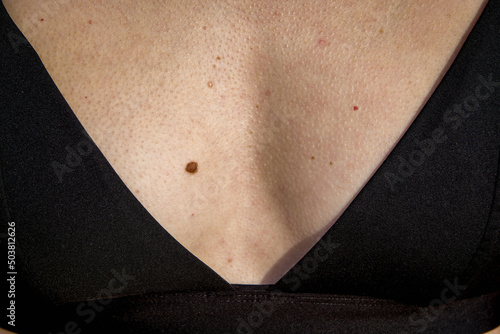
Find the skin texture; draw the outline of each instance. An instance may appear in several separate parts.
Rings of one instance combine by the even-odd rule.
[[[476,19],[485,1],[426,0],[417,2],[394,0],[357,2],[347,1],[176,1],[82,1],[44,11],[53,1],[6,0],[4,4],[38,53],[50,74],[77,116],[125,184],[157,221],[184,246],[230,283],[253,284],[274,284],[309,250],[334,223],[387,156],[421,109],[441,78]],[[187,164],[196,161],[198,165],[196,174],[186,173]]]

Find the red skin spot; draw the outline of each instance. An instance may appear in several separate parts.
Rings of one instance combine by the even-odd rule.
[[[85,100],[86,99],[89,97],[85,96]]]
[[[358,106],[354,106],[353,110],[356,111],[360,110],[359,109],[359,107]]]
[[[266,96],[270,96],[271,95],[271,91],[269,90],[268,89],[265,93]]]
[[[321,39],[318,41],[318,45],[321,46],[326,46],[327,44],[327,42],[325,40]]]
[[[92,24],[92,20],[90,20],[89,19],[88,24]]]
[[[44,18],[41,18],[40,21],[43,22],[44,20]]]

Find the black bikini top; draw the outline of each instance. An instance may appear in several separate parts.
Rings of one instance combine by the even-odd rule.
[[[8,298],[3,312],[15,300],[16,327],[8,327],[9,317],[2,316],[4,328],[23,333],[46,331],[95,333],[119,330],[124,333],[247,333],[256,332],[299,333],[405,333],[421,332],[480,333],[500,325],[500,188],[499,167],[500,145],[499,1],[490,1],[453,64],[417,118],[389,156],[329,231],[277,284],[264,286],[231,285],[183,247],[151,216],[124,184],[88,135],[57,88],[34,50],[13,22],[4,7],[0,6],[0,147],[1,245],[6,266],[10,236],[15,232],[15,263],[10,276],[15,277],[15,298]],[[12,285],[8,281],[4,296]]]

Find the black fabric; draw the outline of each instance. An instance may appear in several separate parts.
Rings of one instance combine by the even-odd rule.
[[[51,79],[36,53],[12,21],[2,4],[0,11],[0,48],[2,63],[0,71],[0,189],[2,254],[7,254],[7,222],[16,222],[16,328],[9,327],[3,314],[1,326],[21,333],[66,332],[100,333],[119,331],[125,333],[240,333],[263,332],[290,333],[481,333],[500,325],[500,208],[499,165],[500,153],[499,1],[490,1],[447,74],[400,142],[340,218],[311,251],[274,286],[241,286],[228,283],[183,247],[156,222],[123,183],[88,135]]]

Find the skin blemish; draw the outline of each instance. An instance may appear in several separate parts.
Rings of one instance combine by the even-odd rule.
[[[40,21],[43,22],[44,20],[44,18],[41,18]]]
[[[359,109],[359,107],[358,106],[354,106],[353,109],[354,111],[358,111]]]
[[[207,28],[207,26],[203,26],[203,30],[206,30]]]
[[[330,161],[330,165],[333,165],[333,162]]]
[[[234,260],[231,258],[230,258],[228,259],[228,263],[230,263]]]
[[[89,96],[85,96],[85,99],[89,98],[87,97]]]
[[[268,89],[265,93],[266,96],[270,96],[271,95],[271,91],[269,90]]]
[[[312,155],[311,160],[315,160],[315,157],[313,156]]]
[[[327,42],[325,40],[321,39],[318,41],[318,45],[323,47],[327,45]]]
[[[138,190],[136,190],[135,193],[138,194],[141,192]]]
[[[188,163],[185,169],[187,172],[193,174],[197,172],[198,168],[198,164],[195,162],[191,162],[189,163]]]
[[[212,81],[209,81],[207,84],[209,88],[213,88],[214,85]]]
[[[379,31],[380,34],[383,34],[384,33],[384,29],[382,27]]]
[[[259,105],[256,105],[257,110],[259,107]]]
[[[217,60],[221,60],[221,57],[219,56],[215,59]]]
[[[194,213],[192,213],[191,216],[194,216]]]
[[[90,20],[89,19],[88,24],[92,24],[92,20]]]

